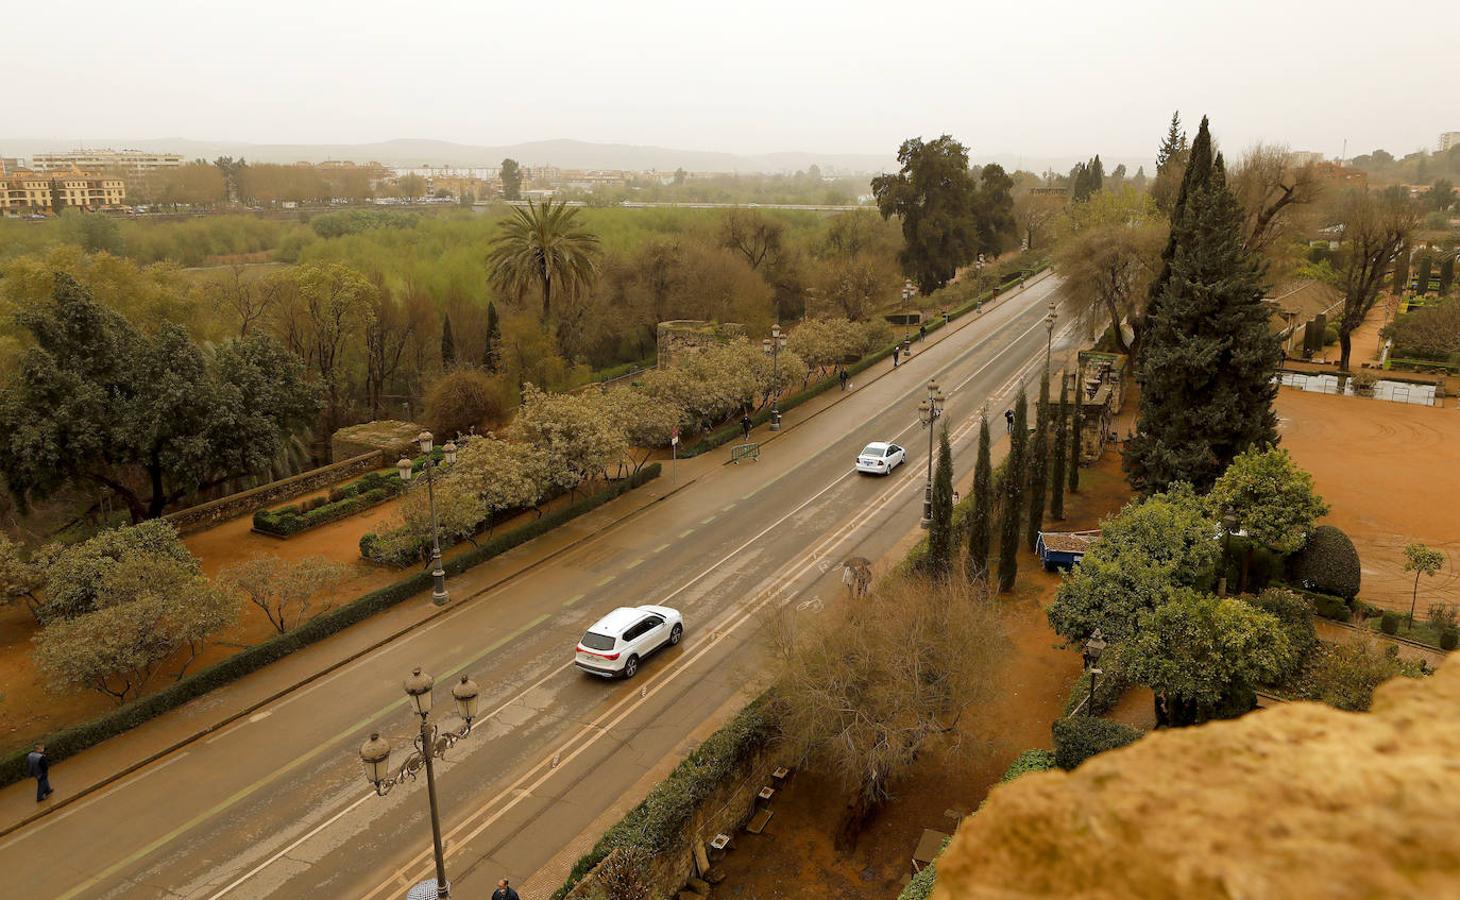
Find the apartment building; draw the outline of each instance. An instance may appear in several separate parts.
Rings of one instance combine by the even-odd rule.
[[[80,170],[85,171],[98,171],[102,170],[133,173],[141,173],[182,166],[183,158],[180,154],[160,153],[136,150],[90,149],[80,149],[61,153],[39,153],[34,155],[31,161],[31,169],[44,172]]]
[[[1438,142],[1438,150],[1442,153],[1447,152],[1453,148],[1460,147],[1460,131],[1448,131],[1440,134]]]
[[[125,199],[125,182],[117,176],[88,173],[75,170],[68,172],[45,172],[7,169],[0,173],[0,214],[8,216],[42,214],[72,208],[93,211],[121,206]]]

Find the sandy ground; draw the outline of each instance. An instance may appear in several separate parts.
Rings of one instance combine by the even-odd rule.
[[[1283,445],[1314,478],[1316,488],[1333,511],[1322,521],[1343,529],[1355,543],[1362,563],[1361,598],[1378,606],[1408,611],[1414,576],[1403,571],[1405,545],[1419,541],[1447,554],[1448,562],[1438,575],[1421,581],[1418,614],[1423,615],[1430,601],[1460,602],[1460,510],[1460,409],[1413,406],[1362,398],[1323,395],[1282,388],[1277,403]]]
[[[897,895],[910,873],[911,857],[924,828],[951,834],[957,823],[947,812],[965,815],[975,809],[1017,755],[1026,749],[1051,746],[1050,723],[1062,714],[1068,690],[1082,667],[1078,653],[1058,648],[1059,638],[1049,629],[1044,613],[1060,580],[1043,571],[1033,554],[1022,554],[1016,591],[998,599],[1006,614],[1011,646],[1002,671],[997,699],[978,710],[974,734],[956,747],[932,747],[921,757],[913,773],[894,787],[894,800],[870,824],[851,854],[841,855],[833,848],[833,835],[843,808],[837,783],[808,771],[798,772],[774,803],[775,816],[763,835],[737,834],[735,848],[722,864],[728,877],[714,888],[714,896],[761,900],[812,896],[880,900]],[[1117,453],[1112,447],[1095,467],[1082,470],[1081,493],[1067,496],[1065,527],[1074,530],[1097,527],[1100,519],[1121,507],[1129,497]]]

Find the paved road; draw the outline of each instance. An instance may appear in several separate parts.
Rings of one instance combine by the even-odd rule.
[[[29,897],[398,897],[430,871],[424,785],[408,784],[380,800],[365,788],[355,752],[369,730],[378,729],[398,748],[408,745],[411,728],[399,680],[416,664],[435,674],[442,698],[453,674],[469,672],[482,684],[484,720],[437,771],[450,870],[458,896],[485,896],[499,876],[523,883],[756,676],[755,633],[780,606],[807,614],[842,595],[835,561],[854,554],[877,558],[906,536],[920,514],[927,437],[915,422],[915,404],[929,376],[943,382],[961,473],[971,467],[972,416],[992,396],[999,416],[1014,380],[1036,369],[1045,349],[1044,312],[1057,282],[1047,278],[919,353],[903,367],[768,443],[758,463],[715,469],[672,497],[514,581],[465,602],[451,613],[86,800],[0,840],[1,893]],[[638,602],[668,603],[684,610],[688,627],[683,645],[649,660],[635,681],[607,683],[579,675],[566,661],[578,636],[603,610]],[[863,478],[849,470],[857,449],[871,439],[891,439],[909,447],[910,463],[888,479]]]

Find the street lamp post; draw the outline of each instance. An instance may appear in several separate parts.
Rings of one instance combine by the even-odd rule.
[[[923,515],[920,526],[925,529],[930,528],[932,521],[933,473],[934,439],[935,425],[942,414],[946,398],[935,380],[929,380],[927,387],[927,396],[918,404],[919,422],[928,429],[928,456]]]
[[[1229,509],[1222,517],[1224,537],[1222,571],[1219,581],[1219,596],[1223,597],[1227,596],[1228,588],[1228,571],[1231,561],[1231,536],[1238,528],[1238,519]]]
[[[1085,668],[1089,675],[1089,693],[1086,706],[1086,716],[1093,716],[1093,710],[1096,678],[1102,673],[1097,666],[1101,653],[1108,646],[1101,629],[1096,627],[1084,644],[1082,651]]]
[[[394,774],[390,772],[390,743],[374,731],[359,752],[365,776],[378,795],[384,797],[391,789],[409,779],[414,781],[422,767],[426,772],[436,871],[436,899],[449,900],[449,884],[445,873],[444,853],[434,775],[433,760],[443,757],[445,752],[470,733],[476,716],[479,691],[477,684],[465,674],[451,691],[464,724],[453,730],[443,730],[430,721],[434,680],[417,666],[402,685],[419,718],[419,732],[413,740],[414,748]]]
[[[772,357],[772,406],[770,424],[770,431],[779,431],[781,426],[781,415],[779,410],[780,376],[778,365],[778,352],[785,347],[787,341],[778,324],[773,324],[771,331],[771,336],[763,340],[763,351]]]
[[[911,305],[913,297],[917,294],[916,288],[910,280],[905,280],[901,293],[904,310],[903,314],[904,324],[904,337],[902,342],[904,353],[910,348],[910,322],[907,318],[907,310]]]
[[[1050,370],[1052,357],[1052,336],[1056,321],[1058,317],[1056,300],[1051,299],[1048,304],[1048,311],[1045,321],[1047,333],[1046,378]]]
[[[441,551],[437,515],[434,503],[434,471],[436,463],[432,455],[433,437],[430,432],[422,432],[416,440],[425,457],[424,466],[428,491],[428,501],[431,522],[433,591],[432,600],[435,605],[443,607],[449,600]],[[401,480],[408,483],[413,476],[413,465],[410,459],[402,457],[397,464]],[[444,460],[448,464],[455,463],[457,447],[454,442],[449,441],[442,447]]]

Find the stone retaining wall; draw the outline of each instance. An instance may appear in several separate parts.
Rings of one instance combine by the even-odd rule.
[[[175,512],[164,517],[182,536],[207,529],[224,521],[243,515],[247,515],[259,509],[315,491],[351,477],[384,467],[389,462],[384,451],[375,450],[347,459]]]
[[[674,897],[696,873],[694,849],[697,842],[707,845],[716,835],[723,832],[735,839],[756,810],[757,795],[761,788],[771,784],[771,773],[782,763],[770,747],[754,754],[736,769],[735,776],[723,782],[695,808],[679,845],[671,851],[653,855],[648,864],[649,897]],[[591,900],[608,894],[600,883],[600,873],[619,850],[615,850],[586,875],[567,895],[566,900]]]

